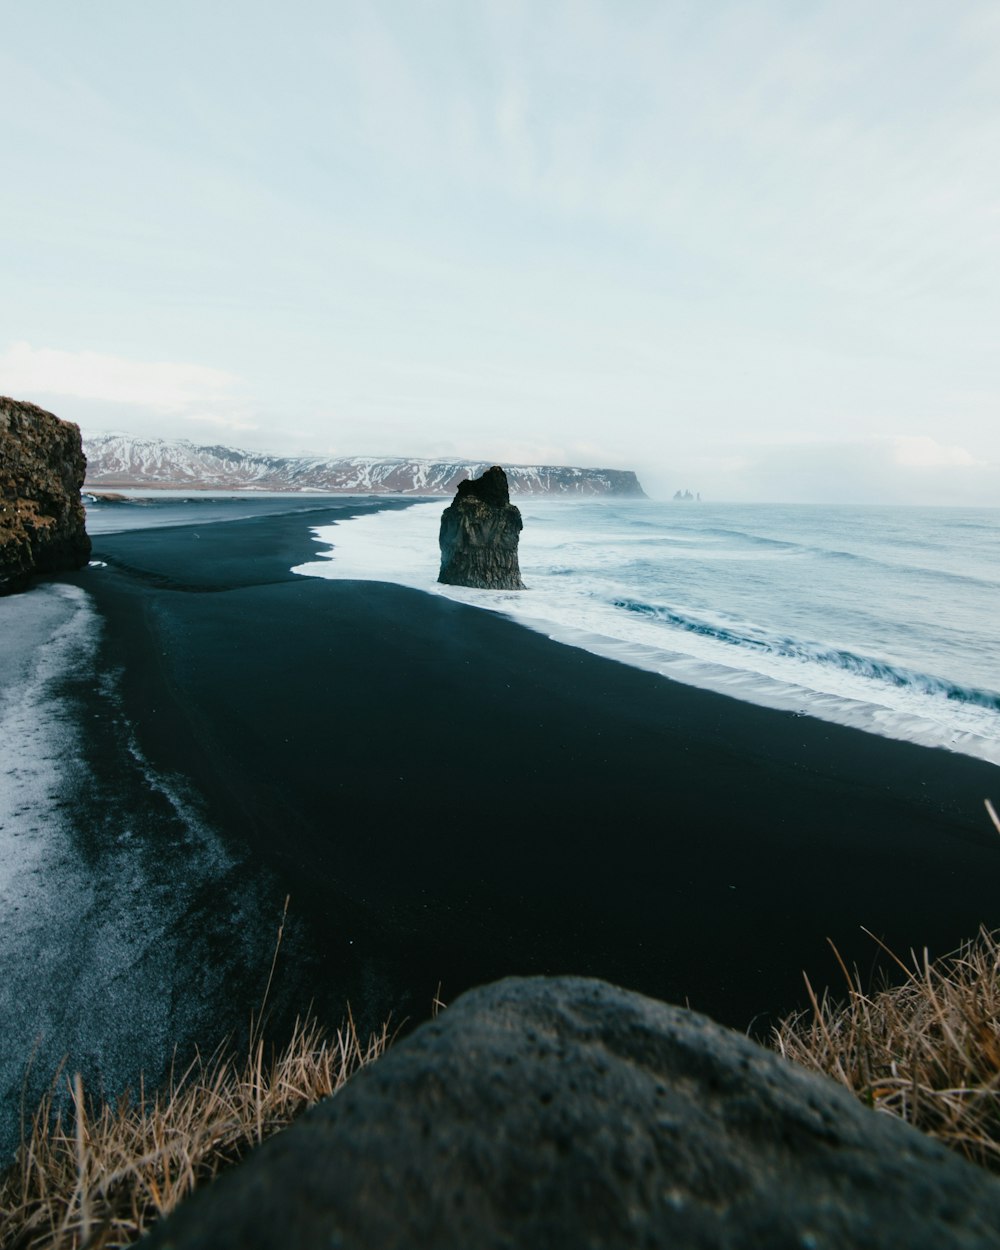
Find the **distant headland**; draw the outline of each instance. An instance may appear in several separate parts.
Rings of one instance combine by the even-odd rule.
[[[112,434],[92,437],[84,441],[87,465],[86,487],[101,490],[176,488],[200,490],[316,491],[326,493],[427,495],[451,496],[463,479],[479,477],[491,467],[491,462],[384,457],[281,457],[216,445],[197,445],[185,440],[164,440]],[[626,470],[537,465],[505,465],[512,495],[538,495],[646,497],[634,471]]]

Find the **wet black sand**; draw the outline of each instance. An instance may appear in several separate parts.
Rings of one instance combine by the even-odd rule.
[[[468,986],[510,973],[590,973],[668,1000],[684,1001],[738,1028],[804,1002],[801,970],[820,983],[836,974],[826,938],[867,970],[877,952],[863,925],[904,954],[912,945],[943,954],[983,925],[1000,925],[1000,841],[982,810],[984,797],[1000,798],[1000,772],[992,765],[737,702],[562,646],[489,613],[386,584],[306,580],[288,571],[315,553],[307,527],[336,519],[332,512],[98,536],[93,556],[109,565],[79,574],[106,621],[105,647],[124,668],[124,700],[148,758],[193,780],[213,827],[272,882],[275,918],[285,891],[292,895],[290,941],[282,957],[286,998],[334,1012],[348,995],[365,1016],[425,1013],[439,981],[446,1001]]]

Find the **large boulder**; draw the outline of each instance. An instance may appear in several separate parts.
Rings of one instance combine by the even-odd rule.
[[[524,589],[518,562],[518,540],[523,525],[519,508],[510,504],[507,477],[502,468],[494,466],[477,479],[467,479],[459,483],[455,499],[442,515],[439,537],[441,553],[440,583],[490,589]]]
[[[608,1250],[630,1247],[791,1249],[1000,1247],[1000,1183],[901,1122],[866,1108],[833,1082],[802,1070],[704,1017],[587,978],[509,979],[467,994],[248,1160],[191,1200],[156,1230],[149,1244],[162,1250],[298,1250],[322,1246],[351,1250],[436,1247],[458,1250],[527,1247]]]
[[[91,545],[85,529],[85,515],[80,494],[86,467],[79,427],[31,404],[0,396],[0,595],[25,589],[33,573],[46,573],[81,567],[89,558]]]

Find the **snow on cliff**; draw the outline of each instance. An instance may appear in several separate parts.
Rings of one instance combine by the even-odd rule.
[[[489,462],[360,457],[338,458],[272,456],[215,445],[203,446],[184,440],[166,441],[110,433],[86,439],[84,446],[88,463],[86,485],[91,488],[189,487],[193,489],[252,489],[272,491],[311,491],[377,494],[451,495],[464,477],[478,477],[491,466]],[[505,466],[512,494],[547,494],[644,496],[634,471],[547,466]]]

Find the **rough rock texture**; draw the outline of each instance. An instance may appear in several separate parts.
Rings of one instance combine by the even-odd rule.
[[[149,1246],[191,1250],[407,1247],[476,1248],[745,1248],[775,1250],[1000,1246],[1000,1183],[900,1122],[867,1109],[832,1082],[804,1071],[705,1018],[590,979],[509,979],[469,993],[283,1134],[272,1139],[244,1164],[192,1199],[154,1233]]]
[[[502,468],[494,466],[477,479],[467,479],[458,484],[456,497],[442,515],[439,537],[441,565],[438,581],[446,584],[491,589],[524,589],[519,570],[517,550],[522,521],[519,509],[510,504],[507,478]]]
[[[26,589],[32,573],[45,573],[80,567],[89,557],[91,545],[85,529],[85,516],[80,494],[86,468],[79,427],[33,405],[0,396],[0,594]]]

